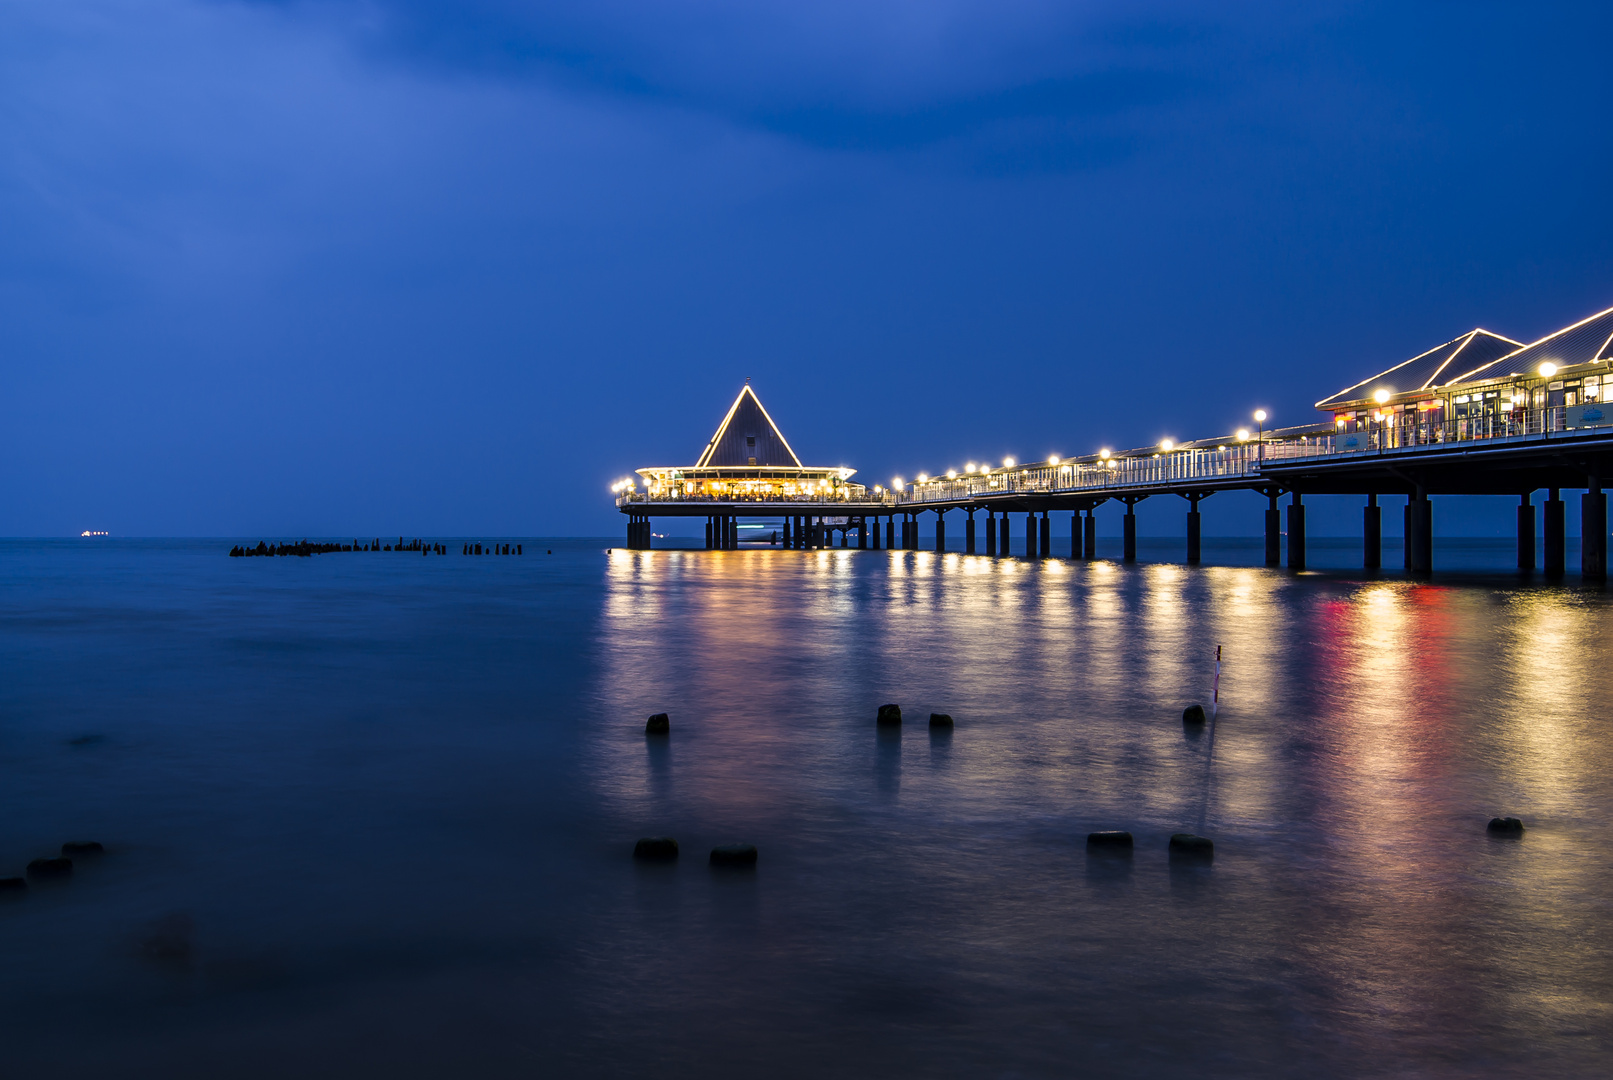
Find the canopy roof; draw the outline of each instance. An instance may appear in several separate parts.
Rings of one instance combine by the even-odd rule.
[[[1453,380],[1465,382],[1502,378],[1512,375],[1535,375],[1542,364],[1549,363],[1561,368],[1610,358],[1610,347],[1613,343],[1613,307],[1589,317],[1488,363],[1470,368]]]
[[[1476,327],[1467,333],[1337,393],[1315,404],[1324,409],[1351,403],[1367,401],[1381,388],[1395,395],[1447,385],[1522,348],[1524,344]]]
[[[800,461],[762,405],[747,380],[694,468],[719,467],[775,466],[803,468]]]

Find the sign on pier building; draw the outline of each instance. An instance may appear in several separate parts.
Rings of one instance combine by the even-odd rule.
[[[864,486],[848,482],[857,470],[843,467],[805,467],[758,398],[747,380],[694,466],[640,468],[635,472],[644,479],[650,498],[735,501],[806,497],[813,499],[858,499],[865,494]]]

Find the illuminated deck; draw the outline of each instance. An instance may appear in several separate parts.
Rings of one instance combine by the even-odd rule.
[[[968,515],[966,551],[975,551],[975,513],[988,514],[987,553],[996,554],[997,514],[1026,513],[1025,554],[1048,556],[1048,513],[1067,510],[1086,517],[1073,528],[1072,557],[1092,557],[1092,511],[1110,499],[1126,504],[1127,556],[1134,552],[1133,506],[1145,498],[1172,494],[1188,500],[1188,561],[1198,561],[1198,502],[1220,491],[1253,490],[1267,496],[1268,562],[1276,563],[1278,496],[1289,495],[1289,565],[1303,566],[1303,495],[1367,495],[1366,530],[1378,529],[1380,496],[1406,496],[1408,548],[1408,569],[1428,570],[1431,529],[1430,494],[1508,494],[1520,496],[1520,565],[1533,565],[1533,491],[1546,488],[1547,570],[1561,545],[1562,489],[1585,488],[1586,574],[1605,575],[1606,517],[1602,480],[1613,468],[1613,308],[1526,345],[1480,329],[1467,333],[1317,403],[1329,422],[1267,431],[1258,427],[1211,439],[1028,463],[974,464],[871,489],[851,482],[851,468],[805,469],[746,386],[697,465],[686,469],[641,469],[645,490],[626,480],[617,486],[617,507],[640,523],[654,516],[707,517],[722,547],[739,517],[785,517],[788,546],[815,546],[838,529],[843,546],[853,530],[860,546],[880,546],[879,520],[887,517],[886,544],[896,545],[894,521],[901,517],[902,547],[917,546],[917,515],[934,512],[938,548],[945,544],[945,514],[957,510]],[[738,460],[736,417],[765,434],[749,437],[749,448],[775,441],[789,453],[790,461]],[[1376,541],[1366,540],[1366,565],[1375,566]]]

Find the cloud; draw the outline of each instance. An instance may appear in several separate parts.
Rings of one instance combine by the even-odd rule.
[[[444,77],[528,81],[575,93],[632,99],[695,112],[818,147],[872,151],[905,151],[947,145],[1000,166],[1016,162],[1032,168],[1107,158],[1153,125],[1152,114],[1199,98],[1224,94],[1280,40],[1324,18],[1329,5],[1311,6],[1302,18],[1265,4],[1231,5],[1213,11],[1188,3],[901,2],[741,3],[728,0],[675,4],[625,0],[539,4],[478,0],[449,5],[412,0],[229,0],[277,9],[290,18],[325,24],[377,62],[398,64]]]

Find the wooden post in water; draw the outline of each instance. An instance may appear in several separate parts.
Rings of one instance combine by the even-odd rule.
[[[1083,537],[1083,555],[1086,560],[1091,561],[1096,559],[1096,505],[1087,509],[1084,520]]]
[[[976,553],[976,524],[974,518],[975,509],[968,507],[966,526],[966,553],[972,555]]]

